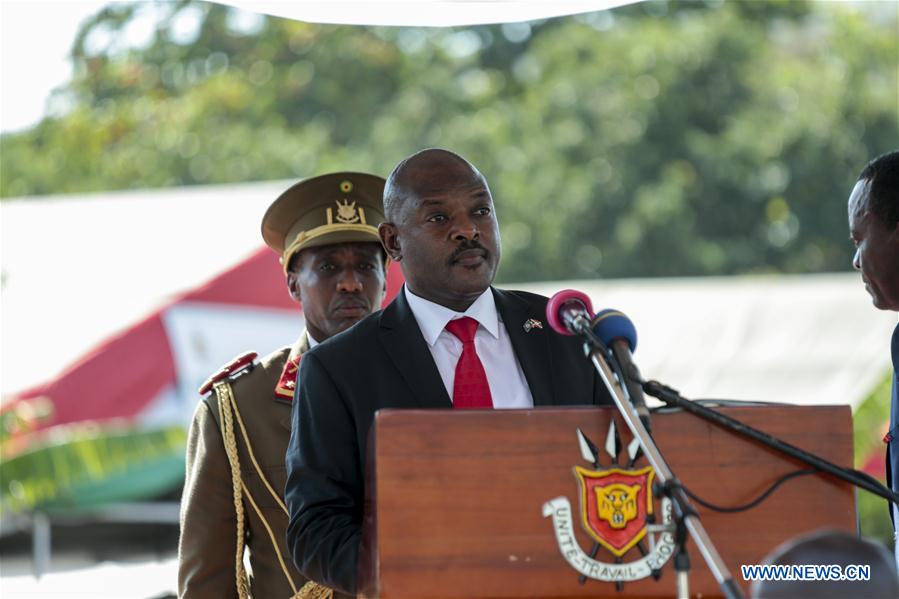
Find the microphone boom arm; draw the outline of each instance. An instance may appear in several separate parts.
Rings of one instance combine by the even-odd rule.
[[[644,391],[668,405],[682,409],[724,428],[763,444],[783,454],[796,459],[818,470],[829,474],[899,505],[899,495],[876,481],[866,479],[856,471],[841,467],[762,431],[745,424],[734,418],[716,411],[683,397],[675,390],[656,381],[641,381]]]
[[[574,323],[575,330],[586,338],[585,351],[598,372],[625,422],[640,445],[659,482],[669,490],[677,519],[682,521],[723,592],[725,597],[729,599],[743,598],[743,594],[716,549],[683,490],[676,484],[676,479],[640,418],[626,391],[622,386],[625,382],[618,380],[605,358],[608,350],[594,333],[588,320],[584,319],[586,325],[579,327]]]

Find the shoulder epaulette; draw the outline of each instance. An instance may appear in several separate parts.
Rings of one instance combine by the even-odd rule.
[[[259,353],[251,351],[241,355],[212,375],[199,387],[199,394],[204,395],[210,391],[215,383],[230,377],[244,370],[252,367]]]

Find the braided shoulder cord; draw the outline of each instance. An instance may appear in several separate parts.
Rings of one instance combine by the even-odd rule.
[[[243,492],[265,528],[267,532],[282,570],[296,598],[301,599],[329,599],[334,595],[332,590],[310,580],[298,591],[296,585],[283,557],[279,544],[268,522],[247,488],[243,485]],[[230,393],[230,407],[237,421],[244,442],[253,465],[259,477],[268,491],[285,514],[290,515],[283,500],[279,494],[275,492],[255,457],[252,446],[233,393]]]
[[[231,410],[233,398],[230,386],[226,380],[214,385],[218,405],[221,414],[223,439],[227,457],[230,465],[236,518],[236,532],[237,536],[235,562],[235,576],[237,593],[240,599],[246,599],[250,597],[248,580],[243,563],[243,556],[245,544],[245,516],[242,501],[242,495],[243,485],[240,474],[240,467],[236,441],[233,428],[233,419]]]
[[[313,581],[308,581],[295,596],[295,599],[333,599],[333,590]]]
[[[271,527],[264,516],[261,510],[256,503],[248,489],[243,485],[243,491],[245,496],[262,522],[275,549],[277,558],[294,594],[297,595],[297,588],[291,576],[281,553],[276,539]]]
[[[231,405],[238,424],[251,461],[264,485],[274,499],[285,514],[289,516],[289,513],[283,500],[279,494],[275,492],[272,486],[264,475],[262,470],[256,459],[245,427],[235,400],[231,393]]]

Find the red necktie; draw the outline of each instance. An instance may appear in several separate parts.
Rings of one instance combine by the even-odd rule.
[[[493,404],[489,387],[485,372],[476,350],[474,340],[479,322],[469,317],[465,317],[448,322],[445,328],[463,343],[463,349],[456,366],[453,391],[453,408],[492,408]]]

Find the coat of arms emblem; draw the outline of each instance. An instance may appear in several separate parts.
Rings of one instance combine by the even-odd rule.
[[[579,519],[582,528],[595,543],[589,554],[583,551],[577,542],[574,526],[575,517],[569,499],[563,496],[547,501],[543,506],[543,517],[551,517],[556,538],[562,557],[578,572],[582,583],[588,578],[603,581],[616,582],[620,591],[623,582],[637,580],[651,576],[658,577],[662,566],[676,550],[672,521],[672,506],[669,499],[663,497],[660,510],[655,509],[652,485],[655,474],[650,465],[635,470],[634,465],[640,454],[639,446],[635,438],[627,447],[628,459],[624,467],[619,466],[618,449],[620,445],[613,419],[611,423],[605,449],[611,463],[604,467],[600,462],[600,451],[581,431],[577,431],[582,456],[593,465],[593,469],[574,465],[573,472],[578,484],[580,510]],[[624,558],[635,548],[639,549],[640,559],[626,562]],[[602,548],[612,557],[613,561],[607,562],[597,559]],[[657,510],[661,516],[661,523],[657,519]]]
[[[645,537],[647,530],[647,519],[653,512],[651,483],[655,472],[648,466],[639,470],[625,470],[618,468],[594,471],[578,466],[574,467],[581,492],[581,518],[584,529],[599,543],[617,557],[621,557]]]
[[[347,224],[356,223],[360,221],[360,217],[356,205],[355,201],[351,202],[347,199],[342,202],[336,201],[338,209],[336,219],[336,220],[342,223]]]

